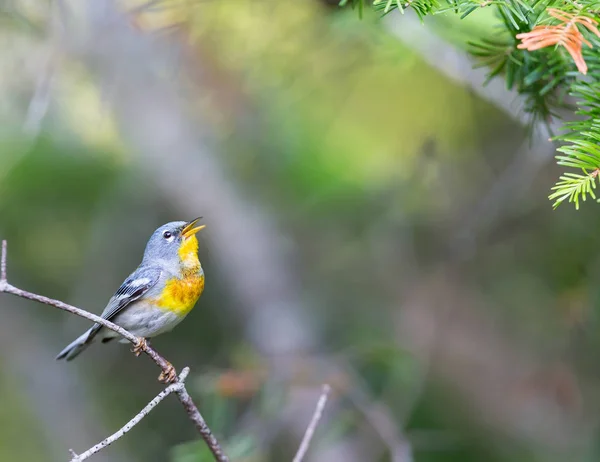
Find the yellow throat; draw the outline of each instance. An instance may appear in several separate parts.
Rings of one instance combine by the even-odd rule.
[[[182,316],[187,315],[193,308],[203,291],[204,287],[204,276],[198,256],[198,242],[196,236],[192,235],[185,239],[182,243],[178,252],[180,258],[181,272],[181,276],[168,280],[163,292],[157,301],[157,306]]]

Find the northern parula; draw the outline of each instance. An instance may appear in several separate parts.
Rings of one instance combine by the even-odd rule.
[[[109,301],[101,315],[104,319],[109,320],[145,340],[170,330],[182,321],[195,305],[204,289],[204,273],[198,257],[198,241],[195,234],[206,226],[195,226],[200,218],[188,222],[178,221],[168,223],[156,229],[148,241],[141,264],[122,284]],[[58,355],[56,359],[72,360],[84,350],[98,337],[104,344],[120,335],[98,324],[94,324],[91,328],[63,349]],[[121,342],[128,343],[124,338]],[[138,353],[141,346],[137,345]]]

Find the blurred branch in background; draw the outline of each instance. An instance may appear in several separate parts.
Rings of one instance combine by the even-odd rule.
[[[331,390],[331,388],[327,383],[322,387],[322,391],[318,401],[313,415],[305,432],[298,450],[292,462],[302,462],[308,450],[315,431],[320,421]]]
[[[392,415],[383,402],[374,400],[370,395],[364,380],[359,377],[350,365],[346,365],[345,371],[353,385],[348,392],[348,398],[364,417],[365,421],[371,426],[378,436],[383,442],[389,452],[391,462],[414,462],[412,446],[406,435],[404,428],[409,420],[412,409],[417,405],[422,386],[420,386],[417,394],[411,398],[403,419],[399,419]],[[421,382],[425,382],[426,378],[424,377]]]
[[[39,76],[36,83],[35,90],[27,109],[26,117],[23,128],[27,135],[34,137],[38,135],[41,128],[42,122],[48,110],[50,103],[51,91],[52,83],[54,75],[50,61],[51,58],[47,58],[48,62],[44,69]]]
[[[58,0],[49,4],[49,16],[44,25],[46,40],[45,46],[46,50],[40,60],[41,62],[35,84],[35,89],[27,107],[23,129],[26,134],[33,139],[39,136],[42,126],[43,121],[47,114],[50,106],[52,95],[53,85],[56,78],[56,68],[60,58],[61,42],[65,40],[65,36],[66,28],[63,22],[65,19],[64,0]]]
[[[105,319],[65,303],[19,289],[8,283],[7,276],[7,242],[3,239],[1,248],[0,265],[0,292],[11,294],[16,296],[52,306],[92,321],[114,331],[140,349],[156,362],[158,366],[162,368],[163,372],[160,377],[168,378],[173,372],[173,366],[148,345],[144,339],[139,338],[117,325]],[[174,384],[179,386],[168,392],[175,392],[188,415],[218,462],[228,462],[229,460],[208,426],[186,390],[183,381],[187,375],[187,371],[173,380]],[[82,456],[76,456],[74,460],[83,460],[108,445],[108,443],[96,450],[92,447],[90,454],[82,459],[77,459]],[[162,398],[149,408],[151,409],[163,399]],[[134,425],[142,419],[138,418]]]

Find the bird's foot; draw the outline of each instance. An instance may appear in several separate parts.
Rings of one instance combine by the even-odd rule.
[[[171,363],[167,362],[167,366],[166,367],[160,375],[158,379],[161,383],[169,384],[175,382],[177,378],[177,376],[175,368]]]
[[[148,347],[149,343],[145,338],[140,338],[138,342],[134,345],[133,349],[131,350],[136,357],[138,357],[142,352],[146,351],[147,347]]]

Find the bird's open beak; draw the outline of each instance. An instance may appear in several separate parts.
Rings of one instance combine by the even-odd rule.
[[[182,238],[186,239],[195,234],[199,231],[203,229],[207,225],[202,225],[195,227],[193,226],[203,217],[198,217],[185,225],[181,232]]]

